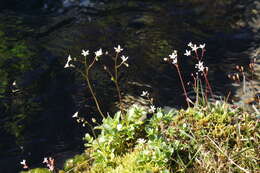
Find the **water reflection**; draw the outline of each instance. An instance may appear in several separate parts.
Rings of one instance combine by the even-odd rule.
[[[21,151],[18,146],[14,153],[33,158],[31,163],[37,163],[45,153],[52,154],[59,151],[68,150],[75,147],[74,141],[79,142],[83,132],[79,130],[71,118],[74,111],[79,110],[89,119],[96,114],[93,102],[82,79],[72,71],[63,69],[68,54],[78,58],[82,49],[88,49],[93,52],[101,47],[113,54],[113,47],[120,43],[124,48],[124,54],[129,56],[130,67],[123,70],[120,79],[126,102],[130,102],[129,95],[134,101],[138,101],[139,96],[143,90],[149,90],[158,106],[168,106],[183,107],[185,104],[177,73],[161,60],[172,53],[173,48],[179,50],[179,56],[184,53],[188,43],[192,41],[196,43],[206,43],[206,53],[205,62],[209,69],[209,76],[212,83],[214,92],[220,95],[226,95],[229,89],[230,82],[226,76],[234,65],[247,63],[248,59],[245,54],[244,58],[239,53],[247,49],[251,39],[250,32],[238,29],[235,24],[238,14],[227,15],[232,9],[229,4],[213,3],[206,2],[200,3],[196,1],[165,1],[160,2],[124,1],[108,1],[103,3],[95,1],[75,1],[76,5],[71,1],[63,1],[63,7],[59,4],[48,13],[29,15],[25,13],[22,15],[11,12],[17,23],[12,25],[12,29],[17,32],[23,33],[19,39],[27,39],[31,45],[35,45],[35,60],[30,70],[20,79],[25,89],[30,88],[29,92],[34,96],[34,102],[39,104],[40,109],[32,114],[26,114],[26,118],[33,119],[26,124],[21,124],[24,128],[22,142],[18,143],[27,146],[25,151]],[[94,70],[92,76],[96,90],[102,99],[103,107],[106,111],[113,111],[116,92],[109,78],[99,65]],[[179,60],[185,81],[191,80],[190,74],[194,69],[194,61],[184,56],[180,56]],[[61,141],[69,145],[62,145],[61,150],[56,148]],[[18,145],[11,145],[9,140],[4,140],[11,149]],[[109,59],[102,59],[101,64],[110,64]],[[6,20],[10,13],[2,13],[1,17]],[[17,140],[18,139],[5,133],[7,139]],[[4,20],[6,26],[10,26],[10,21]],[[37,153],[33,157],[28,153]],[[49,8],[43,3],[41,7]],[[28,27],[21,29],[22,24]],[[8,157],[9,153],[2,152]]]

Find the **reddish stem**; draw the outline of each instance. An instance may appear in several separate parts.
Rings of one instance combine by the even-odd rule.
[[[211,86],[204,71],[203,70],[203,75],[205,79],[206,83],[207,86],[210,92],[212,98],[213,96],[213,94]]]
[[[188,97],[185,86],[184,85],[184,84],[181,74],[178,64],[175,64],[179,77],[181,82],[182,86],[186,99],[185,99],[187,103],[188,107],[190,107],[189,100],[188,102]]]

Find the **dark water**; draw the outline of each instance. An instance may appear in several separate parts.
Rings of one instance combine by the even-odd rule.
[[[1,99],[0,155],[0,172],[17,172],[11,169],[18,165],[21,159],[26,158],[31,165],[38,166],[44,156],[51,155],[61,159],[65,157],[61,153],[74,150],[81,151],[83,145],[81,138],[87,129],[81,128],[71,118],[74,112],[79,110],[81,115],[88,119],[94,118],[96,114],[93,102],[82,78],[72,70],[63,68],[69,54],[75,57],[80,57],[81,49],[88,49],[92,52],[101,48],[113,53],[113,47],[119,44],[124,47],[124,54],[129,56],[129,68],[124,68],[120,77],[122,89],[125,97],[129,95],[138,100],[138,97],[143,90],[148,90],[155,99],[157,106],[185,107],[181,88],[176,71],[163,62],[162,59],[170,54],[175,49],[179,50],[180,56],[184,53],[190,40],[195,43],[206,43],[206,53],[205,62],[209,69],[209,77],[216,95],[225,96],[232,88],[227,76],[235,65],[241,65],[249,62],[249,58],[241,53],[249,48],[253,39],[252,34],[248,28],[239,26],[237,22],[241,19],[244,8],[236,8],[240,1],[173,1],[168,0],[143,2],[143,1],[55,1],[42,0],[37,3],[33,1],[21,1],[17,4],[15,0],[2,5],[0,29],[4,34],[1,45],[8,45],[6,49],[2,46],[1,59],[9,57],[1,68],[6,69],[1,75],[8,74],[5,79],[10,86],[13,81],[17,81],[18,92],[10,95],[11,87],[5,90]],[[110,80],[104,72],[101,65],[110,63],[109,59],[103,59],[97,66],[92,74],[93,83],[97,92],[100,96],[103,110],[112,111],[116,100],[116,93]],[[181,56],[179,58],[185,81],[191,81],[190,73],[194,70],[195,62],[189,58]],[[18,66],[8,66],[8,63],[15,64],[17,60]],[[8,47],[12,47],[13,53],[8,53]],[[25,67],[20,65],[27,63]],[[21,8],[23,2],[25,6]]]

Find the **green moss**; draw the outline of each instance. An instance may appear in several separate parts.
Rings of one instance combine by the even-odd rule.
[[[66,161],[64,164],[64,171],[68,171],[79,172],[82,170],[87,170],[89,168],[89,164],[88,162],[90,159],[87,154],[84,153],[80,155],[76,155],[72,158],[67,160]]]
[[[140,154],[140,150],[134,150],[134,151],[124,154],[126,155],[119,156],[114,159],[114,163],[118,166],[114,167],[104,167],[106,168],[96,166],[91,169],[91,172],[100,172],[119,173],[117,172],[124,173],[148,173],[157,172],[160,170],[162,170],[162,168],[160,168],[151,163],[147,163],[140,165],[137,161],[138,158]]]
[[[34,168],[36,169],[32,169],[28,171],[21,171],[21,173],[51,173],[51,171],[50,171],[46,168]]]
[[[101,130],[101,134],[97,139],[93,139],[90,135],[86,135],[86,139],[89,147],[84,155],[78,155],[74,158],[67,161],[65,165],[65,171],[69,170],[76,173],[117,172],[127,173],[134,172],[185,172],[189,171],[194,172],[213,172],[221,167],[223,171],[230,170],[233,172],[240,172],[241,168],[250,171],[260,171],[259,166],[257,164],[257,158],[259,158],[258,144],[260,139],[258,131],[259,125],[254,116],[247,113],[239,109],[234,109],[228,104],[222,102],[218,102],[205,106],[199,106],[185,110],[175,110],[165,113],[162,109],[158,109],[151,119],[144,121],[141,126],[136,125],[137,129],[143,127],[146,131],[129,130],[139,119],[141,114],[146,115],[145,111],[141,108],[136,107],[129,110],[127,118],[133,119],[126,124],[127,120],[121,120],[119,113],[113,118],[110,117],[104,121]],[[127,144],[120,146],[120,153],[116,152],[120,143],[124,144],[127,140]],[[124,126],[121,128],[117,129],[119,123]],[[129,133],[133,138],[129,141]],[[143,142],[137,142],[142,138]],[[121,137],[117,138],[118,134]]]
[[[259,170],[255,159],[251,160],[248,158],[259,158],[257,143],[259,143],[260,138],[257,135],[257,127],[260,125],[255,120],[254,116],[240,110],[235,110],[225,103],[218,103],[204,107],[189,108],[188,110],[182,110],[173,118],[171,123],[167,125],[167,129],[165,130],[165,134],[169,140],[169,141],[177,144],[175,150],[173,157],[176,157],[174,163],[175,167],[175,171],[190,169],[194,171],[200,171],[205,172],[210,169],[213,170],[217,170],[218,166],[222,166],[224,170],[242,171],[236,166],[235,166],[230,162],[227,164],[229,158],[232,158],[235,163],[248,170]],[[196,157],[200,162],[194,161]],[[254,135],[254,139],[250,138]]]

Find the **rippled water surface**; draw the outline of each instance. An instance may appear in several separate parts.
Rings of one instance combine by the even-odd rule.
[[[17,6],[10,8],[10,5],[0,12],[0,36],[4,41],[0,42],[0,52],[1,58],[14,56],[25,59],[16,61],[30,64],[20,68],[24,69],[18,74],[8,71],[9,77],[17,81],[20,92],[15,95],[10,95],[1,98],[3,103],[0,108],[2,113],[1,130],[2,135],[0,149],[0,153],[4,155],[0,161],[1,168],[7,173],[11,165],[18,164],[23,157],[29,159],[32,165],[37,165],[46,154],[53,155],[74,149],[79,152],[82,145],[81,138],[85,130],[80,128],[71,118],[74,112],[78,110],[87,118],[95,117],[95,110],[93,102],[83,80],[72,70],[63,68],[69,54],[75,57],[80,57],[81,49],[88,49],[92,52],[102,48],[113,54],[113,47],[119,44],[124,48],[124,54],[129,56],[129,68],[124,68],[120,75],[121,85],[126,104],[137,101],[142,90],[148,90],[154,98],[157,106],[186,107],[176,70],[161,60],[175,49],[179,50],[179,59],[184,78],[187,82],[191,80],[190,73],[194,71],[195,61],[191,58],[183,56],[189,42],[200,43],[206,43],[206,50],[205,63],[209,68],[209,78],[216,95],[225,96],[230,91],[235,89],[231,87],[227,74],[231,72],[235,65],[241,65],[249,63],[249,57],[243,52],[249,49],[253,36],[249,29],[243,26],[242,17],[243,7],[236,7],[239,1],[216,1],[210,2],[201,0],[177,1],[114,1],[52,1],[45,0],[38,4],[28,1],[24,10]],[[94,86],[102,101],[103,109],[107,111],[115,111],[116,92],[109,78],[103,70],[102,64],[111,65],[110,57],[104,57],[93,71],[92,76]],[[9,63],[17,62],[10,58]],[[57,158],[66,157],[61,154]],[[12,48],[13,52],[8,52]]]

